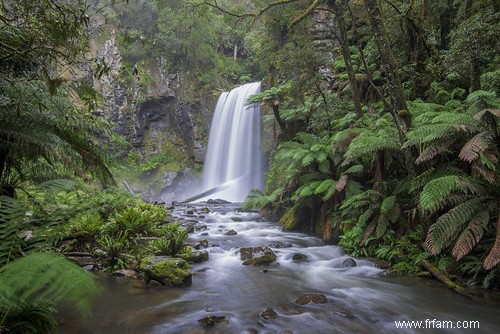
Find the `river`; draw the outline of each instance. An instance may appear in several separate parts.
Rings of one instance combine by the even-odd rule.
[[[188,242],[195,242],[204,239],[208,240],[209,261],[192,265],[193,278],[191,286],[183,288],[143,288],[126,278],[112,277],[105,274],[97,276],[104,288],[103,294],[96,300],[91,317],[84,319],[68,310],[60,310],[58,317],[60,324],[58,333],[64,334],[93,333],[97,334],[134,333],[187,333],[191,334],[212,333],[365,333],[498,333],[500,329],[500,297],[495,293],[483,294],[479,304],[458,295],[434,280],[422,278],[386,276],[368,260],[356,259],[357,267],[342,268],[343,261],[348,258],[338,246],[324,244],[318,237],[301,233],[283,232],[279,225],[263,220],[258,214],[239,212],[236,205],[209,206],[210,213],[201,213],[200,209],[207,206],[200,204],[188,207],[178,205],[173,214],[198,222],[197,226],[207,226],[190,234]],[[271,246],[278,258],[276,263],[263,267],[242,265],[239,252],[239,247]],[[296,299],[310,293],[325,295],[327,303],[298,305]],[[224,321],[211,327],[205,327],[198,320],[210,315],[226,317]],[[402,321],[414,321],[424,329],[401,329]],[[270,307],[276,314],[274,319],[265,319],[261,313]],[[306,255],[306,260],[293,260],[296,253]],[[229,230],[237,231],[237,235],[226,235]],[[456,329],[462,327],[477,327],[470,329]],[[195,213],[186,216],[189,209]]]

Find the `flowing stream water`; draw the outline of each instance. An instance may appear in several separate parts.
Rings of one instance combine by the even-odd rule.
[[[481,302],[477,303],[458,295],[434,280],[423,278],[387,277],[368,260],[356,259],[357,266],[345,268],[341,265],[347,257],[339,247],[325,244],[317,237],[301,233],[284,232],[278,224],[265,221],[257,213],[242,213],[235,204],[209,206],[210,213],[201,213],[202,204],[176,207],[174,214],[196,223],[194,232],[190,234],[188,242],[193,243],[204,239],[208,241],[209,261],[191,265],[193,276],[192,285],[184,288],[140,288],[133,279],[112,277],[108,274],[98,277],[104,287],[104,294],[96,301],[91,318],[83,319],[64,309],[59,316],[61,324],[58,333],[107,333],[296,333],[426,333],[498,333],[500,329],[500,299],[497,295],[481,296]],[[278,256],[276,263],[265,266],[252,266],[242,265],[239,248],[269,245]],[[437,329],[437,321],[450,321],[454,326],[461,321],[476,321],[480,329]],[[300,296],[311,293],[323,294],[328,301],[323,304],[298,305],[296,301]],[[422,321],[423,327],[427,318],[434,329],[417,330],[397,328],[395,321]],[[204,327],[198,320],[210,315],[227,317],[225,321],[212,327]],[[273,319],[263,319],[262,312],[271,307],[278,315]],[[305,255],[306,260],[296,261],[292,257],[298,253]],[[236,235],[225,234],[230,230],[237,231]],[[191,209],[193,214],[185,215]]]

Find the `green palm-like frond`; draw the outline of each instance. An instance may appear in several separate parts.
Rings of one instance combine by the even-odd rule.
[[[433,179],[426,184],[422,190],[420,197],[420,207],[425,210],[434,211],[440,207],[442,203],[450,193],[457,189],[457,184],[456,182],[459,177],[458,175],[447,175]]]
[[[4,308],[16,308],[21,307],[26,304],[35,304],[39,301],[44,300],[50,300],[54,302],[63,301],[68,301],[74,303],[80,310],[85,311],[89,310],[91,299],[100,291],[91,274],[85,271],[75,264],[56,254],[39,252],[31,254],[11,262],[0,269],[0,305]]]
[[[18,252],[22,243],[22,239],[18,235],[25,227],[25,217],[27,209],[25,205],[22,202],[12,198],[4,196],[0,196],[0,267],[6,264],[10,261],[14,259]]]
[[[429,229],[427,237],[424,244],[427,250],[432,254],[438,254],[454,240],[463,229],[463,228],[473,217],[484,202],[488,200],[487,198],[480,196],[482,197],[476,197],[458,205],[439,217],[436,222]]]
[[[374,131],[372,130],[366,129],[351,141],[348,149],[344,156],[344,161],[342,165],[346,165],[357,159],[368,157],[372,157],[377,151],[384,150],[398,151],[401,147],[401,143],[398,136],[397,130],[393,127],[386,127]]]

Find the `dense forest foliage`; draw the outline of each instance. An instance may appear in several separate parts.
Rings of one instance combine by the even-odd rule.
[[[123,75],[138,78],[145,85],[152,84],[146,70],[149,58],[161,59],[166,71],[182,73],[191,90],[183,92],[188,100],[202,93],[215,95],[238,84],[262,79],[265,90],[248,101],[263,103],[265,128],[269,133],[270,166],[265,190],[252,192],[243,206],[258,209],[290,230],[314,231],[329,242],[337,242],[351,255],[383,259],[391,263],[393,272],[410,273],[420,271],[420,259],[429,259],[461,284],[495,289],[500,286],[500,49],[499,4],[493,0],[356,0],[242,0],[238,1],[110,0],[1,0],[0,22],[0,331],[5,327],[12,333],[54,332],[54,302],[69,299],[86,311],[89,299],[99,291],[91,276],[57,253],[99,248],[107,270],[126,267],[143,255],[138,241],[143,235],[164,236],[147,248],[156,254],[176,254],[186,235],[176,226],[162,226],[169,213],[115,188],[114,176],[109,167],[114,164],[112,124],[91,112],[103,101],[88,75],[98,78],[110,70],[102,59],[89,56],[91,39],[106,39],[114,29],[125,63]],[[331,44],[323,44],[318,32],[326,27],[331,33]]]

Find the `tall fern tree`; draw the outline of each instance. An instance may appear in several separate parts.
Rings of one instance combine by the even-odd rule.
[[[433,112],[424,113],[416,118],[415,129],[408,133],[408,146],[417,146],[420,150],[420,154],[416,161],[419,164],[427,164],[429,169],[414,180],[414,187],[422,189],[420,196],[420,208],[431,217],[437,216],[437,220],[430,226],[425,243],[426,250],[435,255],[441,253],[449,246],[453,246],[451,253],[458,260],[467,255],[486,235],[496,235],[494,244],[490,246],[484,261],[484,267],[489,270],[500,263],[500,174],[499,170],[500,148],[500,129],[499,125],[500,115],[500,103],[493,92],[477,91],[468,96],[464,110]],[[467,164],[465,169],[462,163],[456,163],[454,156]]]

